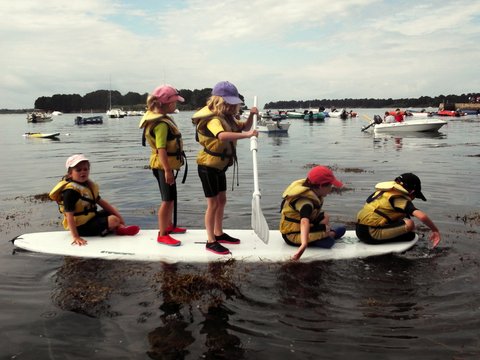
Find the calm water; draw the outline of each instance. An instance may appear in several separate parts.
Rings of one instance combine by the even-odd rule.
[[[402,172],[414,172],[421,177],[427,202],[416,201],[417,206],[428,213],[442,231],[443,239],[438,249],[430,250],[425,238],[415,248],[402,255],[304,264],[266,264],[222,263],[173,265],[75,259],[24,252],[12,253],[11,239],[18,234],[60,229],[58,212],[55,204],[37,199],[35,195],[47,193],[63,174],[65,159],[73,153],[84,152],[92,161],[91,177],[99,183],[102,196],[118,207],[129,223],[137,223],[144,228],[156,228],[156,210],[161,199],[154,179],[147,167],[149,150],[140,145],[139,118],[105,119],[102,125],[74,126],[74,114],[66,114],[44,124],[28,124],[24,115],[0,115],[1,136],[0,211],[1,244],[0,319],[0,358],[5,359],[300,359],[477,359],[480,355],[480,286],[479,282],[480,178],[480,119],[476,117],[453,119],[436,134],[375,137],[359,130],[368,123],[362,116],[344,121],[333,119],[311,124],[302,120],[293,120],[288,136],[279,137],[260,135],[258,157],[263,210],[271,229],[278,226],[281,193],[290,182],[305,175],[312,163],[331,166],[346,185],[346,191],[328,196],[325,207],[336,223],[344,223],[352,230],[356,213],[376,182],[392,179]],[[202,228],[205,203],[196,171],[195,156],[199,145],[194,141],[189,112],[175,115],[185,139],[190,168],[187,183],[179,186],[179,222],[192,228]],[[251,156],[247,139],[239,143],[240,186],[231,191],[232,171],[228,173],[229,189],[225,228],[249,228],[251,199],[253,187]],[[26,131],[61,132],[60,141],[23,138]],[[359,110],[361,115],[383,114],[384,109]]]

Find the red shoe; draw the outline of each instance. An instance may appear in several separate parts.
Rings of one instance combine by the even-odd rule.
[[[140,227],[135,225],[130,225],[132,226],[124,226],[117,228],[116,233],[118,235],[127,235],[131,236],[135,235],[140,231]]]
[[[179,246],[181,243],[182,242],[173,238],[168,234],[166,235],[158,235],[157,240],[158,243],[171,246]]]
[[[168,233],[186,233],[187,229],[185,228],[175,227],[172,225],[171,225],[167,227],[165,231]]]

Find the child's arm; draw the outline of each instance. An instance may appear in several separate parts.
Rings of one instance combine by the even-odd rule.
[[[218,139],[222,141],[232,141],[242,139],[249,138],[253,136],[257,136],[258,134],[257,130],[248,130],[250,131],[242,132],[227,132],[225,131],[218,134]]]
[[[69,228],[73,239],[72,244],[79,245],[79,246],[86,245],[87,241],[80,237],[78,233],[77,227],[74,218],[74,213],[72,212],[66,212],[65,215],[68,224],[68,228]]]
[[[163,169],[165,174],[165,182],[170,185],[172,185],[175,183],[175,179],[171,169],[168,163],[168,157],[166,149],[167,138],[168,132],[168,127],[166,123],[161,123],[155,127],[154,132],[155,130],[156,147],[158,156]]]
[[[157,151],[158,156],[161,164],[163,168],[165,175],[165,181],[168,185],[172,185],[175,183],[175,179],[172,171],[169,166],[168,161],[168,157],[167,152],[165,148],[158,148]]]
[[[292,260],[296,261],[299,260],[306,249],[308,245],[308,240],[310,228],[310,220],[307,218],[302,218],[300,222],[301,238],[301,244],[296,253],[292,256]]]
[[[441,236],[439,230],[433,222],[428,216],[427,214],[420,210],[417,209],[411,214],[418,219],[427,226],[429,227],[432,232],[430,236],[430,241],[432,242],[432,246],[435,247],[437,246],[441,239]]]

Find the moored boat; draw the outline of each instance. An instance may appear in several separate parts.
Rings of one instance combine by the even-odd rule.
[[[53,139],[57,139],[60,135],[60,133],[44,133],[32,132],[28,132],[23,135],[24,137],[33,138]]]
[[[27,116],[27,122],[37,123],[40,122],[48,122],[53,120],[52,115],[44,112],[38,111],[33,111],[35,112],[28,113]]]
[[[309,121],[323,121],[327,115],[325,112],[318,112],[312,113],[314,112],[310,112],[304,115],[304,120]]]
[[[433,115],[433,113],[432,112],[428,112],[424,110],[420,111],[408,110],[405,111],[405,116],[411,116],[415,118],[421,118],[432,117]]]
[[[350,116],[349,115],[345,109],[343,109],[340,111],[335,109],[335,110],[328,112],[329,117],[333,117],[337,118],[346,119]]]
[[[287,133],[290,126],[289,122],[269,120],[261,119],[258,123],[256,128],[258,132],[275,133]]]
[[[480,109],[475,110],[465,109],[464,109],[461,111],[465,114],[463,115],[478,115],[476,116],[480,115]]]
[[[74,123],[77,125],[97,124],[102,124],[103,122],[103,117],[99,115],[98,116],[84,117],[78,116],[74,119]]]
[[[449,110],[439,110],[436,115],[443,116],[459,117],[463,115],[461,111]]]
[[[286,112],[287,118],[298,119],[303,119],[305,115],[303,112],[292,111],[288,111]]]
[[[106,115],[110,118],[122,118],[126,116],[126,112],[120,109],[109,109],[108,111],[107,109]]]

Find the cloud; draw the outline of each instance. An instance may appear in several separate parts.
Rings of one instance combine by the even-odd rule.
[[[229,79],[248,98],[258,95],[261,102],[295,99],[369,97],[413,97],[479,91],[477,69],[480,3],[462,0],[452,4],[436,0],[424,4],[411,0],[399,2],[372,0],[350,0],[334,2],[323,0],[287,1],[259,0],[247,2],[213,0],[209,2],[198,0],[180,1],[87,0],[67,4],[60,0],[28,1],[2,2],[0,8],[5,15],[0,27],[2,34],[0,66],[2,93],[0,108],[32,107],[36,98],[61,93],[84,93],[111,87],[124,93],[130,91],[147,92],[165,81],[183,89],[199,89],[213,86],[217,81]]]

